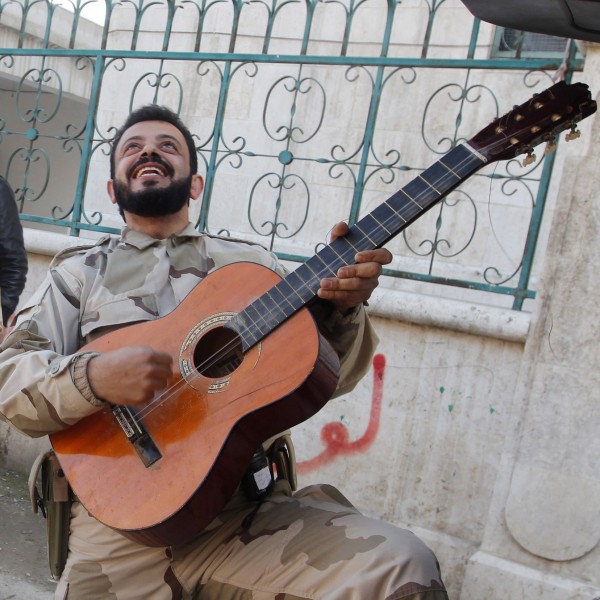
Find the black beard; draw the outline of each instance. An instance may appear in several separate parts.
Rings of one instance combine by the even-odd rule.
[[[192,179],[191,175],[182,179],[174,180],[166,187],[150,187],[133,193],[125,182],[114,180],[113,189],[116,202],[123,217],[125,211],[143,217],[161,217],[177,213],[189,201]]]

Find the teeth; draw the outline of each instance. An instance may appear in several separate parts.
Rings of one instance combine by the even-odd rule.
[[[135,176],[138,178],[147,175],[157,175],[161,176],[164,175],[163,171],[157,167],[149,166],[145,167],[143,167],[138,170]]]

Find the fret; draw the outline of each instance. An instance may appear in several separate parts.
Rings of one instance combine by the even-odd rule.
[[[275,325],[280,323],[290,315],[286,314],[282,307],[278,304],[273,302],[267,292],[258,298],[253,304],[257,305],[259,302],[263,309],[262,313],[266,313],[269,317],[268,323],[270,321]]]
[[[457,180],[462,180],[462,177],[456,172],[455,172],[454,168],[445,164],[444,159],[445,158],[443,158],[438,161],[438,163],[449,171],[456,179]]]
[[[361,219],[357,225],[360,225],[360,229],[369,231],[369,238],[374,242],[368,246],[370,249],[381,247],[385,241],[391,239],[402,225],[406,224],[406,219],[396,210],[389,203],[389,198],[388,200],[375,209],[375,210]]]
[[[267,334],[270,330],[267,325],[268,325],[264,317],[261,313],[258,307],[256,306],[257,302],[255,301],[247,307],[244,311],[249,319],[250,319],[252,331],[257,333],[252,333],[253,337],[257,337],[260,339],[262,336]]]
[[[308,262],[318,261],[327,269],[323,271],[325,277],[330,276],[335,277],[338,269],[351,261],[356,253],[346,242],[345,244],[345,238],[336,240],[319,251],[315,257],[311,258]]]
[[[300,307],[312,300],[318,288],[319,282],[313,278],[313,283],[312,288],[309,284],[310,277],[307,278],[303,273],[307,270],[304,264],[301,266],[287,276],[280,285],[285,282],[289,287],[289,288],[300,302]],[[296,303],[295,297],[292,301]]]
[[[416,200],[416,198],[412,196],[412,195],[408,193],[407,186],[399,191],[398,194],[402,194],[403,195],[411,202],[416,205],[417,209],[422,210],[423,208]],[[416,181],[412,183],[417,183]]]
[[[355,235],[357,230],[355,225],[350,231],[344,238],[339,238],[329,245],[344,246],[350,246],[346,249],[348,253],[352,252],[352,256],[365,247],[361,247],[361,245],[365,240],[361,237]]]
[[[230,324],[244,339],[249,347],[259,341],[298,310],[302,305],[295,306],[290,303],[285,295],[275,286],[249,305],[233,319]],[[276,295],[283,301],[275,300]]]
[[[440,192],[429,182],[422,176],[424,175],[419,175],[418,177],[427,185],[438,195],[440,195]]]
[[[418,177],[390,198],[387,202],[393,209],[397,211],[406,222],[404,226],[408,225],[445,195],[459,184],[468,176],[483,166],[484,162],[464,146],[460,145],[452,150],[439,161],[428,168]],[[404,198],[408,198],[408,202]]]
[[[305,269],[311,272],[312,275],[311,280],[316,283],[320,281],[323,277],[327,277],[330,276],[335,277],[335,272],[330,269],[332,268],[328,265],[325,265],[328,271],[324,274],[318,271],[313,270],[312,265],[313,261],[307,261],[304,265]]]
[[[264,336],[258,334],[252,326],[253,322],[248,313],[248,308],[247,308],[236,315],[227,325],[227,327],[237,332],[241,336],[243,350],[246,351],[260,341]]]
[[[366,227],[369,222],[373,222],[372,228],[379,230],[376,237],[377,241],[376,247],[380,247],[387,240],[391,239],[400,228],[407,224],[407,220],[390,202],[390,198],[371,213],[364,217],[361,221],[365,223],[362,227]]]
[[[368,214],[365,218],[365,220],[370,219],[374,220],[376,222],[376,226],[381,229],[385,231],[386,233],[391,235],[393,232],[394,228],[391,230],[386,227],[385,223],[379,221],[375,213],[375,211],[372,211],[374,212]],[[392,210],[387,203],[383,203],[385,204],[381,206],[384,206],[391,209]],[[401,218],[400,214],[398,216]]]
[[[370,241],[373,248],[377,247],[377,243],[373,241],[373,239],[369,236],[368,232],[362,229],[361,224],[364,221],[359,221],[356,225],[356,229],[362,233],[364,237],[365,237]]]
[[[273,303],[276,303],[283,313],[289,316],[295,312],[296,308],[290,301],[287,295],[282,292],[280,284],[277,284],[266,293],[270,298]]]

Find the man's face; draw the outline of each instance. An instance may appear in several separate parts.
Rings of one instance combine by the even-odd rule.
[[[125,131],[114,153],[115,169],[115,178],[112,184],[113,199],[123,211],[146,217],[158,217],[179,212],[189,201],[192,183],[189,152],[183,136],[177,128],[169,123],[160,121],[144,121],[134,125]]]

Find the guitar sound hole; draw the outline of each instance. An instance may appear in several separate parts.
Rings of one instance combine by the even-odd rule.
[[[194,366],[200,373],[206,377],[213,378],[218,378],[226,376],[233,372],[242,363],[244,356],[242,348],[241,338],[233,331],[224,327],[217,327],[207,332],[199,341],[193,353]]]

